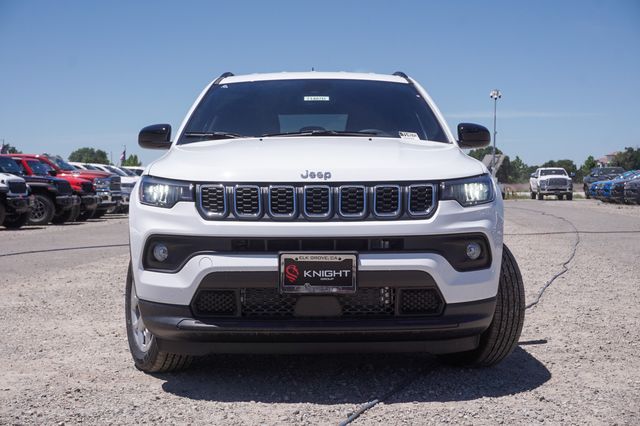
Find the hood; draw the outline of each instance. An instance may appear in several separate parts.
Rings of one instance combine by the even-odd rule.
[[[22,177],[7,173],[1,172],[0,173],[0,182],[4,183],[5,182],[11,181],[15,181],[24,182],[25,181]]]
[[[177,145],[149,167],[148,175],[191,181],[241,182],[350,182],[438,180],[472,176],[486,173],[487,169],[478,161],[466,155],[456,145],[436,142],[403,140],[395,138],[337,137],[283,137],[258,139],[232,139],[194,143],[186,145]]]
[[[569,180],[571,180],[571,178],[565,175],[557,174],[559,175],[548,175],[542,176],[538,179],[540,180],[544,180],[561,178]]]
[[[112,176],[113,174],[101,171],[85,170],[75,170],[73,171],[59,171],[57,176],[72,176],[81,178],[89,180],[92,180],[96,178],[104,178]]]
[[[23,176],[23,177],[27,183],[43,183],[52,184],[56,181],[62,180],[63,179],[58,179],[51,177],[35,175],[26,175],[28,176]]]

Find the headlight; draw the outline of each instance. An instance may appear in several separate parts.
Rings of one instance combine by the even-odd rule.
[[[193,190],[193,185],[187,182],[176,181],[144,176],[141,181],[139,193],[141,203],[154,206],[166,208],[172,208],[177,202],[184,201],[194,201]]]
[[[493,183],[489,174],[476,177],[447,181],[442,183],[442,191],[441,200],[455,200],[464,207],[491,202],[494,198]]]

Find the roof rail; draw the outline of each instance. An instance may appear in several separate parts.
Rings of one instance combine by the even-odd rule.
[[[235,75],[231,72],[225,72],[222,74],[214,81],[212,85],[216,85],[224,78],[233,76]]]
[[[406,82],[412,83],[412,82],[407,75],[407,74],[401,71],[397,71],[393,73],[394,76],[398,76],[403,78],[408,81]]]

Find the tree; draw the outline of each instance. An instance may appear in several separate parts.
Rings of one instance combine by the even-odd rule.
[[[22,152],[18,150],[13,146],[9,144],[4,144],[4,142],[0,148],[0,153],[5,154],[22,154]]]
[[[473,150],[470,151],[468,155],[472,157],[481,161],[484,157],[486,155],[491,155],[492,153],[492,147],[484,147],[486,148],[481,148]],[[502,151],[497,148],[496,149],[496,155],[503,154]]]
[[[512,168],[512,172],[510,177],[511,179],[509,183],[520,183],[528,181],[530,173],[528,172],[528,168],[527,164],[522,161],[519,156],[516,156],[514,160],[510,163]]]
[[[72,152],[69,156],[69,161],[75,162],[88,163],[110,164],[108,155],[105,151],[88,147],[83,147]]]
[[[133,154],[132,154],[128,156],[128,158],[123,162],[122,166],[127,166],[138,167],[142,165],[141,161],[138,159],[137,155]]]
[[[626,170],[633,170],[640,169],[640,148],[626,147],[624,151],[617,153],[614,157],[612,161],[609,165],[622,167]]]

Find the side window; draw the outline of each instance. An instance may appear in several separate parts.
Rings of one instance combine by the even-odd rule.
[[[16,165],[17,165],[24,175],[25,174],[27,173],[25,168],[21,160],[15,160]]]

